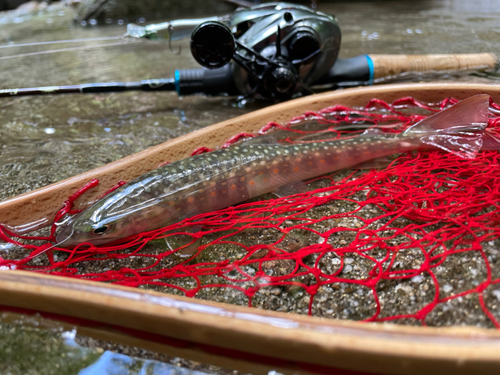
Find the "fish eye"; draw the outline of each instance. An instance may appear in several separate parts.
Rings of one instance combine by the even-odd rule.
[[[106,233],[110,226],[108,225],[104,225],[102,226],[92,230],[91,233],[95,235],[104,235],[102,234]]]

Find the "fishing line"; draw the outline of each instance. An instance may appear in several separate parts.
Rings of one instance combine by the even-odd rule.
[[[0,49],[20,47],[33,46],[43,45],[60,44],[70,43],[89,42],[98,41],[113,40],[122,39],[124,36],[114,36],[110,37],[104,37],[86,38],[63,40],[50,41],[38,42],[26,43],[18,44],[0,45]]]
[[[30,254],[30,260],[33,259],[34,259],[48,252],[48,251],[60,246],[70,239],[74,232],[72,231],[70,235],[63,240],[51,245],[51,246],[38,252],[35,255],[31,256]]]
[[[80,50],[84,50],[93,48],[106,47],[111,47],[121,45],[128,44],[129,42],[123,43],[125,42],[120,42],[118,43],[113,43],[97,45],[77,47],[71,48],[66,48],[48,51],[44,51],[34,52],[8,56],[0,57],[0,60],[2,60],[20,57],[25,57],[55,53],[73,51]],[[137,41],[130,41],[131,44],[132,43],[137,43]]]

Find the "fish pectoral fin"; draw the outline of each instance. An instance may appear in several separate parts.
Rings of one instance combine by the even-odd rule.
[[[190,235],[201,231],[203,227],[202,225],[193,225],[191,226],[187,226],[178,230],[178,232],[184,232],[182,233],[169,235],[164,238],[165,242],[170,250],[173,251],[177,250],[174,254],[182,258],[189,257],[197,253],[198,248],[201,243],[201,237],[195,236]]]
[[[285,185],[281,187],[277,190],[272,192],[272,193],[281,198],[282,197],[306,193],[311,191],[311,187],[310,189],[303,181],[297,181],[290,184]]]
[[[194,238],[188,235],[179,235],[173,236],[165,237],[165,241],[168,247],[171,251],[175,251],[175,255],[181,258],[186,258],[192,256],[197,253],[199,247],[201,243],[201,238]]]

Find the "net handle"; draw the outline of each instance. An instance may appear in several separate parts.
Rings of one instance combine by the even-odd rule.
[[[441,54],[419,55],[384,55],[380,54],[368,55],[373,63],[373,78],[376,79],[412,72],[422,72],[468,70],[473,70],[491,68],[495,68],[498,64],[498,59],[496,55],[492,53],[480,53],[478,54]]]
[[[394,369],[403,374],[416,373],[435,373],[439,370],[444,373],[463,374],[477,373],[486,374],[497,374],[500,367],[498,352],[500,335],[498,331],[473,327],[450,327],[444,328],[374,325],[276,312],[199,300],[157,292],[23,271],[2,271],[0,275],[1,311],[37,312],[50,319],[68,321],[95,329],[101,327],[117,332],[124,332],[133,337],[142,339],[142,344],[149,342],[178,346],[181,339],[183,347],[224,356],[245,358],[253,354],[259,356],[251,359],[260,363],[264,359],[272,359],[271,366],[278,359],[284,360],[287,366],[317,369],[324,365],[322,373],[350,374],[354,370],[356,374],[375,373],[394,373]]]

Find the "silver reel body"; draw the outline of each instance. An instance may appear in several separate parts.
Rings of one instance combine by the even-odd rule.
[[[274,60],[292,68],[296,74],[297,80],[295,88],[287,95],[292,95],[306,89],[321,77],[326,74],[336,61],[340,47],[341,37],[340,29],[334,16],[314,11],[307,7],[294,4],[282,3],[269,3],[246,9],[238,9],[231,18],[228,25],[239,42],[249,48],[270,60]],[[233,70],[236,85],[239,91],[247,94],[255,90],[255,82],[249,74],[241,65],[235,64]],[[277,39],[278,29],[281,35]],[[280,47],[276,46],[279,38]],[[244,55],[250,59],[249,53]]]

